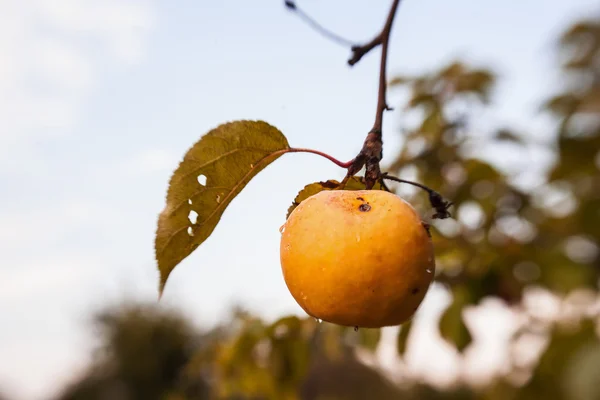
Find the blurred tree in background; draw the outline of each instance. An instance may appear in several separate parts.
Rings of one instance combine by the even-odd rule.
[[[407,92],[405,119],[416,123],[403,127],[405,142],[399,155],[387,155],[389,172],[418,181],[436,189],[453,202],[455,218],[431,223],[438,265],[436,281],[450,290],[453,300],[438,322],[442,337],[462,352],[473,342],[462,315],[466,307],[479,305],[484,298],[500,299],[524,317],[508,351],[517,355],[521,339],[533,336],[545,341],[540,355],[525,363],[515,356],[508,371],[486,385],[474,387],[463,380],[444,390],[408,378],[400,380],[378,367],[375,354],[381,331],[362,328],[359,332],[306,318],[285,317],[271,324],[242,311],[236,311],[230,320],[211,330],[202,333],[176,312],[148,306],[128,306],[107,311],[97,318],[103,345],[89,370],[58,396],[58,400],[100,400],[285,399],[385,399],[554,399],[587,400],[600,399],[600,343],[598,339],[600,250],[600,20],[578,22],[567,31],[560,40],[561,76],[558,93],[544,104],[542,111],[555,121],[556,128],[539,138],[502,127],[491,133],[474,127],[475,114],[489,107],[496,79],[492,71],[475,69],[458,61],[423,76],[394,78],[391,85]],[[523,300],[530,288],[549,292],[560,299],[560,311],[550,317]],[[533,171],[529,155],[532,150],[554,154],[554,162],[547,171]],[[399,186],[397,191],[420,210],[428,209],[426,196]],[[412,332],[410,321],[398,331],[398,355],[403,356]],[[520,165],[503,165],[495,161],[498,155],[511,160],[518,156]]]

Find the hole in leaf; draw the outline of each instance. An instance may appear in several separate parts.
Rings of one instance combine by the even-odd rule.
[[[188,199],[188,204],[191,205],[192,205],[192,200],[190,199]]]
[[[189,228],[188,226],[187,232],[189,236],[194,236],[193,228],[190,226]]]
[[[206,186],[207,181],[207,177],[204,175],[202,174],[197,177],[198,181],[202,186]]]
[[[192,210],[191,210],[188,215],[188,218],[192,224],[196,224],[197,221],[198,213]]]

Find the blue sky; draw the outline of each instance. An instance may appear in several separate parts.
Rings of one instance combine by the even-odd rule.
[[[345,64],[350,51],[322,38],[288,12],[280,0],[202,2],[189,0],[166,2],[135,0],[11,0],[0,2],[0,311],[0,390],[33,399],[61,384],[86,362],[87,350],[93,345],[86,326],[91,310],[122,298],[155,300],[158,277],[153,258],[153,236],[157,215],[162,209],[169,176],[187,149],[205,132],[223,122],[239,119],[262,119],[280,128],[293,146],[317,148],[346,161],[354,156],[373,120],[376,100],[378,52],[370,54],[352,69]],[[418,73],[459,57],[480,66],[493,66],[501,75],[494,112],[485,118],[543,135],[546,123],[532,117],[540,100],[552,90],[557,77],[553,68],[553,41],[570,20],[598,11],[594,0],[561,1],[533,0],[494,3],[469,0],[405,0],[401,5],[391,40],[389,72]],[[322,159],[306,154],[289,154],[259,174],[231,204],[211,237],[170,276],[163,302],[181,307],[203,325],[217,321],[231,304],[238,302],[270,318],[299,310],[284,285],[278,265],[278,230],[297,191],[308,182],[341,177],[342,172]],[[369,40],[381,27],[390,1],[297,0],[299,5],[329,28],[357,42]],[[401,143],[397,129],[400,113],[386,113],[384,128],[386,154],[391,154]]]

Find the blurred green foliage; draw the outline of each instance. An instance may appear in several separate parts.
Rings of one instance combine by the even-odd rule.
[[[545,103],[543,109],[557,124],[556,132],[549,131],[540,139],[501,128],[493,132],[478,131],[470,126],[471,115],[484,110],[489,102],[496,79],[490,71],[474,69],[457,62],[432,73],[421,76],[396,78],[390,83],[407,91],[409,97],[404,113],[416,117],[420,122],[402,132],[406,140],[401,152],[390,164],[390,172],[409,177],[436,189],[454,202],[455,221],[434,221],[432,228],[438,266],[436,280],[450,288],[454,300],[440,320],[441,334],[461,350],[468,344],[470,337],[461,317],[463,307],[477,304],[485,297],[494,296],[512,305],[519,304],[525,289],[535,285],[563,296],[581,288],[597,291],[600,271],[600,254],[598,250],[600,227],[600,22],[590,21],[576,24],[561,38],[562,76],[567,84],[560,93]],[[523,175],[535,167],[529,159],[531,151],[554,153],[555,160],[552,167],[523,183]],[[488,158],[499,154],[512,158],[517,155],[522,159],[517,168],[502,168]],[[420,193],[402,194],[423,211],[428,208],[428,199]]]
[[[418,122],[401,133],[406,141],[399,155],[389,156],[388,172],[417,180],[435,189],[454,202],[455,220],[433,221],[432,230],[438,264],[436,282],[447,287],[454,298],[440,319],[440,334],[460,351],[468,348],[473,338],[463,319],[465,307],[479,305],[484,298],[498,298],[523,314],[525,322],[512,338],[513,344],[530,336],[545,340],[539,359],[527,365],[514,360],[509,371],[488,384],[474,388],[461,381],[442,391],[410,377],[399,382],[366,361],[374,357],[381,331],[362,329],[358,332],[307,318],[285,317],[271,324],[238,309],[225,323],[208,331],[200,331],[177,313],[154,306],[129,306],[108,310],[96,319],[103,344],[89,370],[63,391],[56,400],[105,400],[280,399],[285,400],[380,399],[589,400],[600,399],[600,343],[598,339],[598,289],[600,266],[600,21],[583,21],[570,28],[559,41],[563,85],[541,108],[556,124],[541,139],[502,127],[490,133],[472,127],[475,113],[490,107],[496,79],[491,71],[476,69],[457,62],[423,76],[394,78],[390,84],[409,94],[404,113]],[[523,302],[525,290],[536,286],[561,297],[561,318],[553,320],[532,312]],[[551,168],[525,181],[522,174],[531,172],[530,152],[542,150],[555,156]],[[398,355],[403,358],[413,333],[411,320],[400,328],[397,338]],[[489,155],[517,155],[521,163],[517,168],[505,168],[489,160]],[[426,196],[401,188],[400,193],[421,211],[429,209]]]

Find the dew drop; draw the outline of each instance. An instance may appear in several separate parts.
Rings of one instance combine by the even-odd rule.
[[[322,324],[322,320],[318,318],[315,318],[315,321],[320,324],[321,322]]]
[[[201,174],[202,175],[199,175],[197,179],[198,179],[199,184],[203,186],[206,186],[207,181],[207,177],[205,175]]]
[[[279,232],[282,234],[284,233],[285,229],[285,224],[283,225],[279,228]]]
[[[358,332],[359,328],[358,326],[355,326],[354,329],[355,332]]]
[[[218,195],[216,197],[216,202],[219,203],[220,203],[221,197],[222,196]]]
[[[188,199],[188,204],[191,205],[192,205],[192,200],[190,199]]]
[[[432,270],[430,269],[426,269],[427,274],[428,273],[432,273]]]
[[[254,169],[254,165],[252,162],[250,165],[251,170],[253,167]]]

